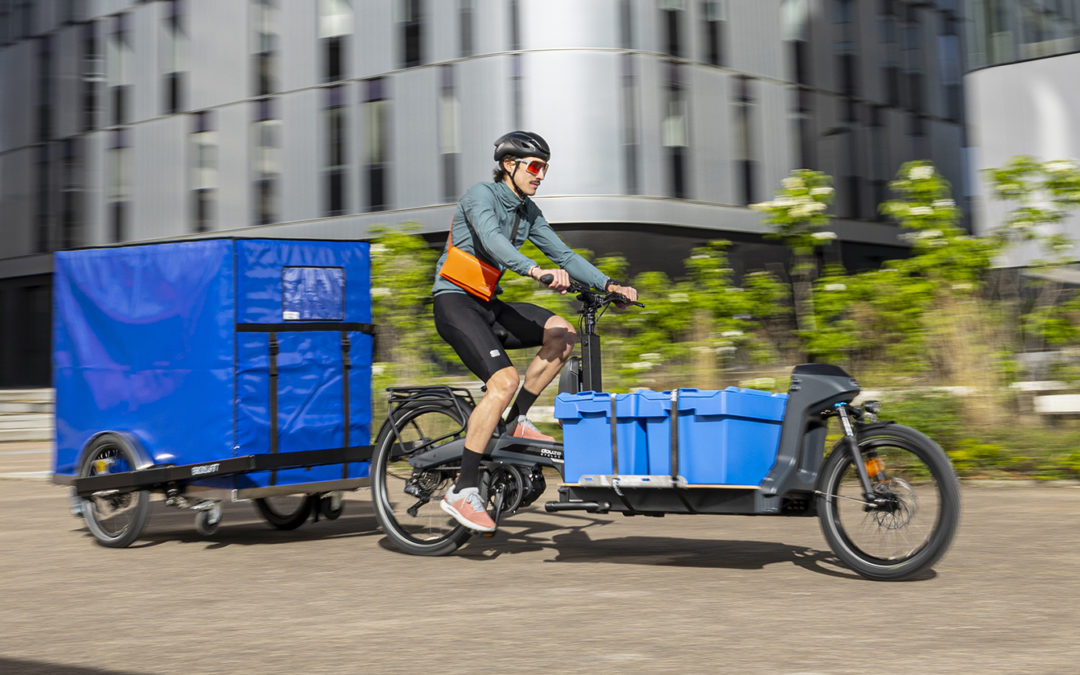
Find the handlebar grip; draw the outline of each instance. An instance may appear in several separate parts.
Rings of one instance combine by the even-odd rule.
[[[538,281],[546,285],[550,285],[554,279],[554,276],[551,274],[545,274],[540,277]]]

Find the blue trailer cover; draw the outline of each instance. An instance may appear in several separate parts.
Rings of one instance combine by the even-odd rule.
[[[371,335],[363,327],[371,323],[370,266],[367,244],[337,241],[214,239],[56,253],[54,280],[54,384],[56,388],[57,451],[54,472],[74,475],[79,454],[93,435],[106,430],[132,433],[155,464],[189,464],[242,455],[358,446],[370,444],[370,393]],[[303,483],[367,476],[367,462],[237,477],[234,487]]]

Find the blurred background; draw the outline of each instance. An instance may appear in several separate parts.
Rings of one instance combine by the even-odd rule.
[[[1080,0],[0,0],[0,388],[48,388],[50,381],[51,252],[62,249],[208,236],[300,237],[374,240],[382,378],[463,376],[430,329],[426,295],[457,197],[474,182],[490,179],[492,140],[515,127],[539,132],[553,147],[552,166],[536,201],[567,242],[648,292],[647,311],[602,327],[613,387],[751,384],[782,389],[783,372],[802,360],[830,360],[855,370],[871,385],[907,390],[924,414],[960,406],[943,425],[955,430],[1007,428],[1006,415],[1025,415],[1059,437],[1080,407],[1071,397],[1077,332],[1073,243],[1077,228],[1080,91],[1073,85],[1080,60]],[[1012,452],[1013,442],[958,430],[952,442],[994,446],[973,453]],[[551,303],[522,279],[506,279],[507,297]],[[1062,448],[1044,471],[1060,476],[1080,460]],[[919,402],[948,386],[949,401]]]

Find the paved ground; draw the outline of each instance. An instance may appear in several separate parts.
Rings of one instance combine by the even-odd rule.
[[[866,582],[839,565],[827,549],[815,519],[672,516],[660,519],[545,514],[534,507],[518,515],[494,538],[477,540],[454,556],[434,559],[408,557],[389,550],[375,523],[365,491],[351,493],[342,519],[309,524],[291,533],[270,530],[246,503],[227,506],[222,528],[210,539],[195,534],[190,514],[156,506],[143,538],[123,551],[97,547],[80,521],[67,514],[66,490],[32,476],[48,467],[48,451],[10,444],[0,445],[0,474],[25,476],[0,480],[0,673],[104,673],[615,672],[922,673],[1075,673],[1080,655],[1080,488],[964,487],[961,526],[951,551],[933,572],[914,582]]]

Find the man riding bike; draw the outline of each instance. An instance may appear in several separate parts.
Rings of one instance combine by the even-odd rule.
[[[536,193],[548,170],[549,145],[536,133],[515,130],[496,139],[494,180],[471,186],[458,203],[453,219],[447,247],[437,264],[433,288],[435,325],[440,336],[452,346],[465,365],[484,382],[487,390],[469,418],[461,469],[457,482],[446,494],[440,506],[464,526],[483,532],[494,531],[496,526],[486,510],[478,488],[481,457],[513,395],[517,394],[506,420],[513,436],[533,440],[554,440],[540,433],[525,416],[530,407],[567,361],[578,337],[570,321],[531,303],[505,303],[498,299],[497,279],[506,268],[537,280],[550,274],[549,288],[566,294],[571,277],[636,301],[637,291],[611,279],[561,241],[530,197]],[[520,376],[504,350],[525,347],[541,347],[528,367],[519,393]],[[559,267],[546,270],[517,250],[529,239]]]

